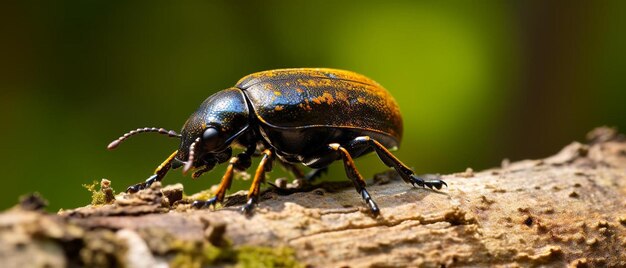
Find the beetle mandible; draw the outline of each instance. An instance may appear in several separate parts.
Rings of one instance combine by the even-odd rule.
[[[156,132],[181,139],[180,146],[155,170],[154,174],[144,182],[128,187],[127,192],[136,192],[162,180],[168,170],[182,167],[184,174],[193,169],[192,177],[197,178],[203,173],[211,170],[216,164],[228,162],[226,171],[220,183],[215,197],[205,201],[197,200],[191,205],[196,208],[208,207],[224,200],[226,192],[230,187],[234,171],[243,171],[251,166],[251,156],[260,154],[262,158],[256,170],[247,196],[248,200],[241,211],[249,214],[258,201],[261,185],[267,171],[271,171],[273,161],[277,160],[298,177],[305,177],[296,164],[300,163],[314,170],[306,176],[310,179],[317,177],[335,160],[342,160],[347,175],[373,214],[378,215],[380,210],[366,189],[366,183],[354,165],[353,159],[373,151],[377,154],[384,164],[396,170],[406,183],[440,189],[446,183],[439,179],[422,179],[388,150],[398,147],[402,137],[402,119],[396,101],[380,84],[364,76],[350,71],[319,68],[297,68],[273,70],[255,73],[242,78],[235,86],[218,92],[208,97],[186,121],[180,134],[160,128],[142,128],[128,132],[108,145],[108,149],[113,149],[130,136],[146,132]],[[244,148],[243,152],[232,157],[232,147]]]

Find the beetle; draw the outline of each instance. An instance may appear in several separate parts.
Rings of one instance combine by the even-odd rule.
[[[250,213],[258,201],[261,184],[264,180],[266,172],[271,171],[273,161],[277,160],[298,177],[305,178],[297,163],[314,169],[305,177],[312,179],[319,176],[334,161],[342,159],[347,177],[353,182],[355,188],[374,215],[379,215],[379,208],[366,189],[366,182],[356,168],[353,159],[374,151],[385,165],[395,169],[404,181],[416,186],[441,189],[446,183],[439,179],[422,179],[388,150],[399,147],[402,136],[403,125],[398,105],[389,92],[376,82],[362,75],[350,71],[321,68],[295,68],[265,71],[245,76],[233,87],[222,90],[208,97],[183,125],[181,134],[161,128],[142,128],[130,131],[108,145],[108,149],[114,149],[123,141],[138,133],[155,132],[180,139],[180,146],[155,171],[146,181],[128,187],[127,192],[133,193],[148,187],[156,181],[161,181],[169,170],[182,167],[183,173],[193,170],[192,177],[196,178],[221,163],[229,162],[214,198],[205,201],[196,199],[191,205],[196,208],[212,206],[222,202],[232,182],[234,171],[243,171],[251,167],[251,156],[260,155],[261,160],[256,170],[247,197],[247,203],[242,206],[242,212]],[[244,148],[242,152],[232,157],[232,147]]]

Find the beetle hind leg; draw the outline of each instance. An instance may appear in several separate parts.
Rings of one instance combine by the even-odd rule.
[[[362,176],[358,171],[350,154],[345,148],[336,143],[328,144],[330,149],[339,153],[343,161],[346,174],[353,183],[357,191],[361,196],[368,206],[371,212],[374,216],[378,216],[380,212],[379,208],[375,201],[373,200],[368,192],[365,187],[366,183]]]
[[[414,186],[417,185],[417,186],[440,189],[445,185],[447,188],[447,184],[443,180],[437,179],[424,179],[417,176],[415,174],[412,170],[393,155],[390,151],[377,141],[367,136],[362,136],[354,139],[349,145],[350,149],[361,148],[364,146],[368,146],[373,148],[379,157],[388,167],[392,167],[398,172],[405,182],[410,183]]]

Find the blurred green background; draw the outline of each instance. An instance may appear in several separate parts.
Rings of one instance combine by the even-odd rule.
[[[454,3],[407,1],[172,1],[82,1],[68,2],[54,1],[28,2],[5,2],[0,9],[0,134],[1,164],[0,210],[12,206],[19,195],[37,190],[50,201],[50,211],[87,204],[91,195],[80,185],[108,177],[117,191],[146,178],[169,153],[177,148],[177,141],[153,134],[135,137],[112,153],[104,149],[109,142],[130,129],[147,126],[179,130],[190,113],[210,94],[233,85],[239,78],[256,71],[289,67],[330,67],[356,71],[377,80],[395,96],[404,115],[405,133],[398,157],[421,173],[445,173],[498,166],[503,158],[514,160],[546,157],[573,140],[582,140],[589,129],[605,124],[626,130],[626,78],[626,21],[624,1],[569,2],[566,6],[540,1],[461,1]],[[198,180],[183,177],[178,170],[167,175],[166,183],[183,182],[189,194],[217,183],[225,167],[220,167]],[[356,161],[359,168],[367,177],[386,168],[373,154]],[[331,167],[331,177],[344,178],[341,164]],[[233,187],[243,190],[250,182],[238,181]],[[272,180],[283,173],[272,172]]]

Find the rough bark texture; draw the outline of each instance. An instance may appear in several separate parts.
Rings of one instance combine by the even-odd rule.
[[[247,218],[237,210],[245,198],[241,192],[231,196],[225,207],[217,210],[191,210],[180,185],[162,188],[158,185],[134,195],[118,195],[113,204],[89,206],[52,215],[36,211],[40,201],[37,197],[25,198],[20,206],[0,214],[0,261],[3,267],[29,267],[47,264],[51,266],[78,265],[123,265],[141,267],[238,264],[242,266],[264,263],[279,266],[309,265],[315,267],[411,267],[504,266],[626,266],[626,141],[612,129],[601,128],[590,132],[590,144],[571,143],[556,155],[544,159],[505,163],[501,167],[475,173],[470,169],[461,173],[442,176],[449,186],[440,191],[410,187],[391,172],[378,175],[368,188],[381,209],[381,215],[374,219],[367,211],[364,204],[349,183],[324,183],[305,192],[285,193],[292,190],[272,190],[264,192],[262,200],[253,217]],[[256,251],[254,257],[244,258],[249,251]]]

